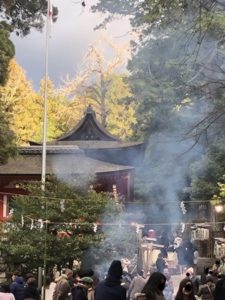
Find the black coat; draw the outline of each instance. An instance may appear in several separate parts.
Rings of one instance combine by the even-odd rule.
[[[216,286],[214,292],[214,300],[224,300],[225,298],[225,278],[223,278],[219,280],[218,281],[216,284]]]
[[[87,291],[84,287],[80,286],[77,286],[73,288],[72,291],[72,299],[75,300],[88,300],[87,295]]]
[[[120,285],[120,281],[117,279],[116,278],[108,277],[103,281],[98,284],[96,288],[95,295],[95,300],[126,300],[126,289],[122,286]]]
[[[24,299],[29,298],[27,299],[31,298],[37,300],[41,299],[40,298],[40,294],[38,290],[35,286],[27,286],[26,288],[25,286],[24,293]]]

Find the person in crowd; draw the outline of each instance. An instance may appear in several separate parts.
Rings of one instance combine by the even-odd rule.
[[[15,298],[13,294],[11,293],[10,293],[9,289],[9,285],[1,284],[0,289],[0,299],[3,300],[15,300]]]
[[[110,265],[106,279],[102,281],[97,285],[95,293],[95,300],[126,300],[126,289],[122,286],[121,285],[121,280],[123,272],[122,268],[121,261],[117,260],[114,260]]]
[[[27,282],[29,278],[35,278],[35,275],[33,273],[29,272],[30,273],[26,273],[24,276],[25,282],[25,287],[27,284]]]
[[[213,295],[214,296],[214,300],[224,300],[225,298],[225,276],[223,276],[217,281],[216,285]]]
[[[219,273],[220,268],[221,264],[221,263],[220,259],[216,259],[214,264],[213,265],[211,269],[213,273],[213,275],[214,273],[216,277]]]
[[[218,274],[225,275],[225,257],[224,255],[221,259],[221,263],[218,269]]]
[[[85,277],[81,278],[75,289],[72,290],[72,299],[75,300],[83,300],[94,299],[93,296],[95,295],[92,293],[92,289],[93,279],[90,277]]]
[[[174,240],[174,252],[176,252],[178,260],[178,261],[179,266],[180,274],[182,274],[184,269],[185,264],[184,255],[184,246],[183,241],[180,237],[176,237]]]
[[[202,300],[213,300],[213,294],[215,289],[215,285],[214,281],[212,277],[208,277],[206,280],[206,283],[202,285],[200,285],[198,293],[197,294],[199,298],[200,296]]]
[[[160,253],[159,252],[158,257],[156,261],[156,265],[157,271],[163,273],[165,268],[166,268],[168,267],[166,262],[164,258],[163,257],[162,253]]]
[[[24,281],[23,276],[22,278],[18,272],[14,272],[12,275],[12,282],[9,287],[11,293],[14,295],[15,299],[16,300],[24,300]]]
[[[168,258],[168,249],[170,245],[170,241],[168,232],[167,231],[163,231],[160,237],[159,238],[159,243],[163,245],[164,246],[161,250],[161,252],[164,258]]]
[[[137,274],[132,280],[129,287],[128,292],[128,299],[134,300],[136,299],[135,294],[137,293],[141,293],[141,292],[144,287],[146,283],[146,278],[145,280],[143,270],[139,270],[138,269]]]
[[[186,271],[186,277],[192,281],[194,291],[194,295],[198,295],[197,294],[199,290],[200,281],[199,277],[195,275],[194,269],[192,266],[190,269],[189,267]]]
[[[183,241],[184,260],[185,265],[188,267],[193,267],[194,265],[194,247],[192,242],[188,239],[184,240],[186,241]]]
[[[197,248],[195,248],[193,254],[193,261],[194,267],[193,265],[194,269],[194,272],[197,273],[198,263],[199,257],[199,253]]]
[[[164,296],[165,300],[173,300],[174,288],[173,282],[171,278],[171,276],[168,269],[164,269],[164,274],[166,278],[166,282],[165,289],[163,291]]]
[[[95,298],[95,291],[96,285],[95,278],[91,280],[93,280],[93,281],[91,285],[89,285],[88,290],[88,295],[87,293],[88,299],[89,300],[94,300]]]
[[[94,275],[94,271],[91,269],[85,269],[83,270],[79,270],[77,273],[77,274],[80,278],[87,277],[91,277],[91,279]]]
[[[73,271],[69,269],[66,269],[64,273],[59,277],[55,287],[55,289],[53,293],[53,300],[70,300],[72,299],[71,290],[71,286],[69,282],[70,279],[73,275]]]
[[[3,300],[15,300],[15,298],[13,294],[11,293],[0,292],[0,299]]]
[[[140,300],[144,299],[147,300],[165,300],[163,293],[166,283],[166,278],[162,273],[158,272],[153,272],[150,276],[143,289],[141,294],[137,294],[137,298],[135,299]]]
[[[53,278],[53,274],[50,274],[46,276],[45,287],[45,296],[47,300],[50,299],[52,299],[54,290],[55,290],[56,283]],[[44,290],[43,292],[44,286],[42,290],[42,296],[44,292]]]
[[[27,284],[24,290],[24,300],[29,300],[31,299],[36,300],[40,300],[40,294],[37,287],[36,280],[34,277],[29,277],[27,281]]]
[[[196,298],[194,294],[193,284],[189,277],[182,279],[179,285],[179,287],[177,293],[175,297],[175,300],[196,300]]]
[[[129,288],[132,280],[130,274],[128,272],[124,271],[123,271],[121,283],[122,286],[125,287],[125,288],[127,292]]]

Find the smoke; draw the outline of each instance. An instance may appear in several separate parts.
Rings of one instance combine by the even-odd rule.
[[[129,67],[134,80],[133,90],[139,101],[139,113],[142,118],[139,126],[149,122],[149,131],[145,130],[145,138],[147,142],[146,156],[144,162],[136,168],[135,203],[128,203],[125,209],[113,220],[115,225],[101,227],[106,238],[98,249],[91,249],[85,257],[96,255],[95,260],[100,268],[101,264],[109,266],[112,259],[118,259],[135,256],[137,247],[135,240],[136,230],[127,224],[134,222],[145,224],[144,231],[154,227],[159,235],[170,227],[191,218],[191,213],[183,214],[180,208],[180,201],[190,200],[190,196],[187,191],[191,180],[189,172],[192,163],[199,160],[210,142],[214,137],[214,128],[208,129],[206,123],[202,122],[214,110],[214,103],[210,101],[218,91],[217,86],[213,84],[213,79],[224,80],[222,72],[218,73],[217,62],[222,59],[215,56],[218,45],[214,38],[205,36],[200,47],[197,35],[190,37],[183,30],[165,34],[163,39],[146,42],[143,48],[135,52],[136,57],[131,60]],[[107,218],[103,216],[102,221],[106,222]],[[105,257],[100,255],[105,252]]]
[[[82,189],[89,188],[90,183],[93,183],[95,176],[95,172],[97,164],[97,161],[88,159],[81,151],[82,150],[77,149],[77,153],[54,155],[51,156],[51,165],[52,173],[61,181],[75,187]]]
[[[165,224],[162,226],[154,226],[159,232],[170,225],[181,222],[188,218],[182,212],[180,206],[181,201],[185,201],[189,199],[186,190],[190,183],[189,174],[189,169],[192,163],[201,157],[204,151],[204,142],[195,144],[195,137],[188,133],[193,124],[199,121],[202,116],[199,112],[202,111],[202,107],[206,108],[206,104],[202,100],[201,104],[184,107],[179,110],[174,112],[174,116],[170,121],[168,118],[168,127],[160,131],[150,135],[146,152],[146,156],[143,164],[139,166],[137,175],[136,188],[136,198],[145,202],[145,219],[148,224]],[[190,218],[190,212],[188,214]]]
[[[128,268],[132,271],[136,266],[141,228],[138,228],[138,222],[134,222],[134,217],[133,212],[126,208],[120,210],[117,214],[112,214],[110,210],[106,209],[105,213],[102,217],[101,222],[104,225],[99,225],[99,232],[103,233],[104,237],[103,239],[97,247],[93,247],[86,252],[83,262],[83,268],[87,268],[91,266],[95,270],[102,280],[106,276],[108,269],[112,261],[115,260],[128,261]],[[144,215],[138,212],[135,219],[141,221]]]

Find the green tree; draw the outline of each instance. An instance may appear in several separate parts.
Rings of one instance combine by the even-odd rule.
[[[223,163],[220,163],[225,160],[224,141],[220,141],[210,147],[206,154],[202,156],[202,159],[197,162],[193,163],[191,167],[191,186],[190,195],[193,200],[200,200],[204,201],[205,200],[209,201],[214,195],[219,194],[219,190],[220,188],[217,183],[223,181],[223,176],[225,173],[225,168]]]
[[[0,54],[1,52],[0,59],[0,67],[1,65],[0,72],[0,85],[4,85],[6,82],[8,75],[8,66],[10,61],[14,55],[15,53],[14,45],[13,44],[10,40],[9,38],[11,29],[4,23],[2,21],[0,24],[0,41],[1,39],[0,46]]]
[[[94,11],[101,11],[107,14],[106,21],[117,14],[129,16],[133,27],[139,34],[139,40],[133,42],[134,48],[133,57],[130,64],[130,68],[134,80],[131,85],[134,89],[134,94],[141,97],[138,101],[138,124],[139,134],[152,128],[160,131],[163,120],[163,116],[173,113],[173,106],[186,104],[185,99],[190,99],[190,102],[200,102],[199,107],[205,101],[206,110],[199,113],[199,120],[195,120],[187,131],[194,142],[200,142],[206,135],[209,143],[217,128],[216,136],[225,132],[220,128],[224,122],[224,104],[223,93],[224,67],[224,41],[223,34],[225,25],[224,20],[225,7],[220,1],[214,0],[204,2],[180,0],[164,1],[158,0],[153,2],[145,0],[141,1],[120,1],[116,3],[110,0],[99,0],[93,8]]]
[[[42,29],[44,25],[44,18],[47,13],[47,0],[37,0],[25,1],[21,0],[17,1],[11,0],[3,0],[0,4],[2,15],[3,20],[12,27],[13,31],[16,31],[17,34],[26,35],[30,32],[31,28],[34,28],[38,30]],[[53,7],[53,12],[54,20],[55,22],[58,11],[56,7]]]
[[[17,154],[17,150],[15,140],[15,136],[13,132],[9,129],[9,125],[7,120],[5,114],[1,112],[1,109],[0,111],[0,156],[0,164],[2,164],[6,163],[9,157],[14,156]]]
[[[14,32],[18,35],[24,36],[30,33],[31,28],[35,28],[37,30],[41,30],[44,25],[44,17],[47,12],[47,1],[45,0],[20,1],[8,0],[3,0],[0,4],[1,15],[0,30],[0,49],[1,53],[0,60],[1,69],[0,76],[0,85],[4,85],[6,83],[8,75],[8,67],[10,60],[14,55],[14,46],[10,38],[10,33]],[[53,7],[53,11],[54,21],[58,13],[57,7]]]
[[[224,95],[223,91],[224,71],[224,18],[225,6],[218,1],[165,1],[121,1],[99,0],[93,8],[94,11],[100,11],[107,14],[103,26],[117,14],[129,16],[133,29],[138,35],[138,39],[132,42],[133,48],[132,58],[129,63],[130,76],[132,91],[137,101],[136,114],[137,118],[136,133],[137,137],[143,136],[148,142],[148,146],[144,165],[140,168],[136,188],[136,197],[154,206],[147,211],[150,219],[175,220],[178,209],[166,202],[182,200],[184,196],[183,190],[190,184],[189,167],[192,162],[200,159],[202,151],[207,151],[208,147],[224,136]]]
[[[16,265],[23,265],[24,268],[29,271],[43,265],[44,256],[46,252],[47,269],[51,270],[55,264],[59,265],[65,265],[68,261],[71,265],[74,259],[82,259],[86,251],[92,247],[96,247],[105,238],[100,226],[95,233],[94,226],[95,223],[100,223],[104,216],[108,221],[113,220],[113,216],[119,212],[119,208],[115,206],[115,202],[110,195],[102,194],[98,194],[93,191],[89,191],[60,182],[52,178],[46,182],[44,198],[40,183],[30,183],[24,186],[29,193],[28,195],[15,196],[12,200],[13,214],[5,225],[6,232],[5,235],[5,241],[0,247],[5,256],[6,263],[13,263]],[[101,259],[105,259],[104,249],[101,253]]]

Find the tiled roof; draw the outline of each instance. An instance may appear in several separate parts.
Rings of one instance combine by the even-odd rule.
[[[132,142],[112,141],[100,141],[86,140],[87,141],[80,140],[82,141],[77,140],[79,141],[56,141],[48,142],[47,145],[56,146],[65,146],[65,147],[69,145],[74,146],[76,146],[82,149],[109,149],[128,148],[138,146],[142,146],[143,144],[143,142]]]
[[[132,167],[113,164],[97,160],[95,160],[85,156],[82,152],[76,153],[48,153],[46,159],[46,173],[49,174],[93,174],[113,172],[118,172],[128,170],[132,170]],[[17,155],[16,159],[10,158],[7,164],[3,165],[0,165],[0,175],[2,174],[6,175],[13,174],[21,175],[32,174],[41,174],[42,168],[42,156],[40,155],[27,154]]]
[[[47,145],[46,148],[46,152],[47,154],[54,153],[77,153],[75,154],[83,153],[83,151],[76,145]],[[23,147],[19,148],[19,153],[22,154],[41,154],[42,152],[43,147],[40,145],[37,145],[33,146]]]

